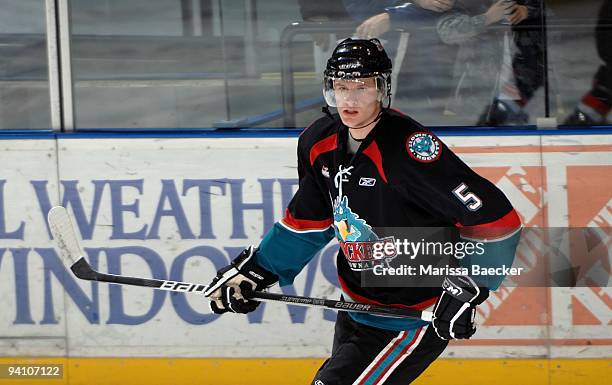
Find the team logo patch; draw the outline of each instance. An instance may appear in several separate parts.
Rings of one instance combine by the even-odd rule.
[[[425,132],[418,132],[411,135],[406,142],[406,147],[409,154],[412,158],[420,162],[427,163],[432,162],[439,158],[442,150],[440,141],[432,134]]]

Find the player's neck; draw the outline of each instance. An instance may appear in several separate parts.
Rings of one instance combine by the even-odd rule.
[[[357,128],[353,128],[349,127],[349,131],[351,136],[356,140],[364,140],[376,125],[381,118],[380,114],[380,110],[375,111],[377,112],[368,120],[372,120],[371,123],[364,127]]]
[[[355,128],[349,128],[350,135],[356,140],[364,140],[374,127],[376,125],[377,121],[375,121],[368,125],[368,126],[361,128],[353,129]]]

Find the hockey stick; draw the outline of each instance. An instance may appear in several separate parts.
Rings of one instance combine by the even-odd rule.
[[[70,269],[78,279],[152,288],[174,292],[195,293],[202,294],[207,289],[206,285],[195,283],[134,277],[101,273],[93,269],[84,257],[79,244],[69,216],[65,208],[61,206],[55,206],[48,212],[48,221],[51,232],[64,260],[71,261]],[[341,310],[400,318],[414,318],[426,321],[432,321],[432,312],[422,311],[412,309],[370,304],[296,296],[258,291],[254,293],[253,298],[267,302],[281,302],[303,306],[311,306],[337,310]]]

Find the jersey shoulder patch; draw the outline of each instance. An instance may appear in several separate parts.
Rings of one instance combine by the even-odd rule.
[[[406,146],[406,150],[411,158],[422,163],[430,163],[436,161],[440,156],[442,152],[442,146],[440,140],[432,133],[424,131],[420,131],[411,134],[407,138],[405,146]]]

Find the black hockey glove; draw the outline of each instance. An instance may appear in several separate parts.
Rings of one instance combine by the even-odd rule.
[[[476,307],[487,299],[489,295],[489,290],[485,287],[479,287],[470,277],[464,276],[449,276],[444,279],[442,287],[442,292],[433,310],[434,314],[432,324],[437,335],[444,340],[455,339],[468,339],[475,333],[476,329],[474,322]]]
[[[212,281],[204,294],[211,299],[210,304],[210,308],[213,313],[222,314],[227,312],[242,313],[248,313],[254,311],[261,302],[251,299],[254,291],[260,291],[274,284],[278,281],[278,277],[274,274],[257,265],[253,258],[257,249],[251,246],[244,250],[234,259],[230,265],[219,270],[216,277]]]

